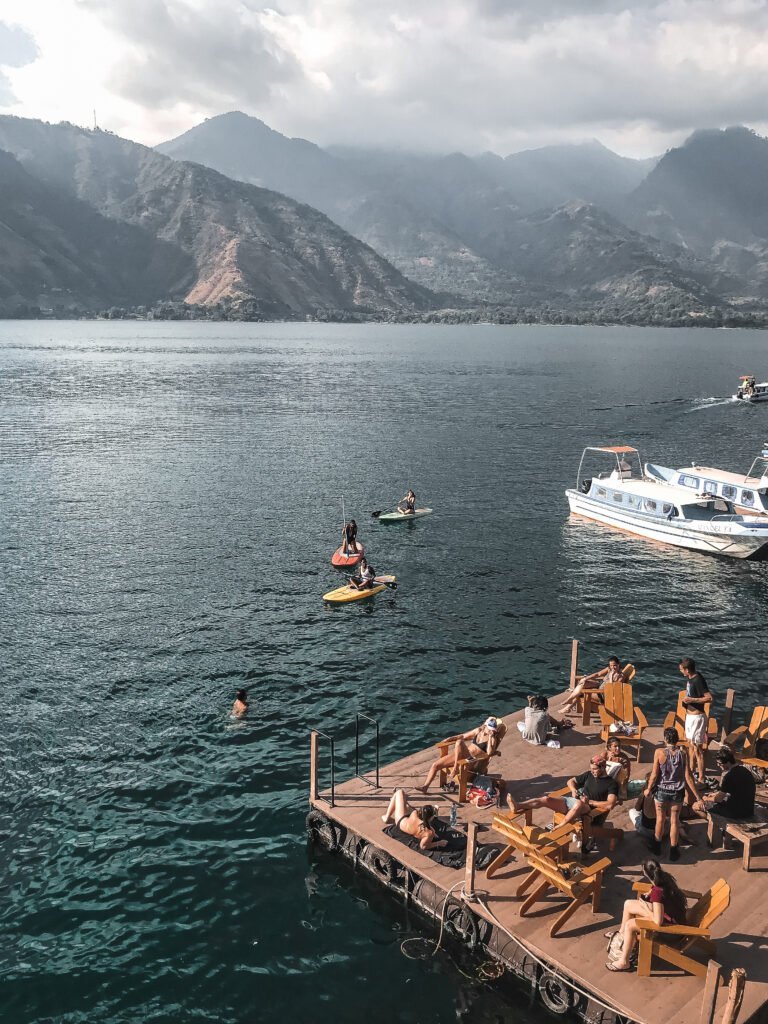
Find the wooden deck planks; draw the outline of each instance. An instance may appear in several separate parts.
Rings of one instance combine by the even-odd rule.
[[[634,973],[612,974],[605,969],[607,943],[602,933],[619,919],[624,899],[632,897],[631,884],[640,877],[640,863],[649,853],[626,814],[635,801],[629,801],[612,815],[611,822],[625,829],[625,839],[610,856],[615,866],[606,875],[600,914],[593,915],[588,906],[580,908],[561,934],[553,939],[547,935],[559,901],[553,897],[550,904],[522,919],[513,891],[527,868],[518,854],[491,881],[478,869],[475,886],[488,906],[472,904],[477,913],[519,936],[534,952],[560,968],[594,995],[642,1024],[686,1024],[699,1019],[704,983],[699,979],[664,971],[644,980]],[[768,855],[755,855],[751,873],[741,870],[741,851],[730,853],[711,851],[706,844],[706,823],[702,821],[687,825],[695,846],[682,848],[682,861],[669,866],[683,889],[703,891],[721,876],[732,885],[731,906],[713,927],[726,982],[733,966],[745,967],[748,977],[739,1021],[746,1021],[768,1002],[768,925],[764,896]],[[441,816],[447,816],[454,798],[435,787],[426,798],[415,792],[437,752],[432,746],[385,766],[380,772],[380,788],[377,792],[357,778],[336,786],[336,807],[330,810],[321,793],[316,805],[358,835],[384,849],[418,875],[446,890],[462,880],[464,872],[439,865],[384,835],[381,817],[392,789],[402,786],[415,806],[429,801],[439,805]],[[493,758],[491,773],[500,775],[516,798],[536,796],[565,785],[566,779],[587,769],[590,756],[602,746],[597,722],[565,732],[561,750],[525,744],[514,723],[523,717],[522,711],[504,717],[509,727],[499,758]],[[642,778],[649,771],[653,748],[661,741],[661,727],[649,727],[644,737],[642,763],[632,765],[632,778]],[[458,807],[458,824],[471,820],[489,826],[494,809],[478,810],[466,804]],[[479,831],[479,843],[502,841],[497,832]],[[726,996],[726,988],[720,990],[715,1020],[719,1019]],[[534,813],[534,821],[543,824],[552,818],[548,811]],[[600,843],[600,855],[607,851],[606,843]],[[665,968],[656,960],[656,970]]]

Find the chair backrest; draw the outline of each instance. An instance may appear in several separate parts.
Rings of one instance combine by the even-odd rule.
[[[745,754],[749,754],[753,752],[760,740],[768,740],[768,707],[764,706],[759,706],[754,709],[748,730],[744,740],[743,749]]]
[[[622,671],[624,679],[624,682],[629,683],[633,680],[636,674],[635,666],[631,663],[627,663],[624,667]]]
[[[507,732],[507,726],[505,722],[499,721],[497,731],[497,741],[496,748],[498,749]]]
[[[709,930],[714,922],[729,906],[731,889],[727,882],[721,878],[713,884],[711,888],[698,899],[694,906],[689,908],[687,914],[687,924],[691,926]]]
[[[624,682],[606,683],[603,689],[604,708],[609,718],[617,722],[634,722],[634,712],[633,693],[631,684]]]

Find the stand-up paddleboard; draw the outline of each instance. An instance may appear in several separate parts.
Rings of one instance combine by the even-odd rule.
[[[410,520],[432,514],[433,509],[429,508],[420,508],[411,513],[405,513],[398,511],[383,513],[377,517],[380,522],[398,522]]]
[[[374,586],[362,590],[346,585],[330,591],[323,595],[323,600],[329,603],[348,603],[363,600],[371,597],[386,589],[386,585],[395,583],[396,578],[393,574],[374,578]]]
[[[357,565],[363,557],[365,549],[363,545],[358,542],[358,553],[353,553],[345,554],[343,545],[338,548],[331,557],[331,564],[335,567],[353,567]]]

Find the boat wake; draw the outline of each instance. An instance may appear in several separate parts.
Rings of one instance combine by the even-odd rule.
[[[725,397],[710,396],[708,397],[694,400],[693,407],[687,411],[690,412],[699,411],[719,406],[738,403],[739,400],[731,396]]]

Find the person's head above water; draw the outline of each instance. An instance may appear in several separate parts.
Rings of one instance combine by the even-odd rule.
[[[243,703],[247,703],[248,697],[248,691],[245,689],[239,689],[236,694],[236,700]]]

